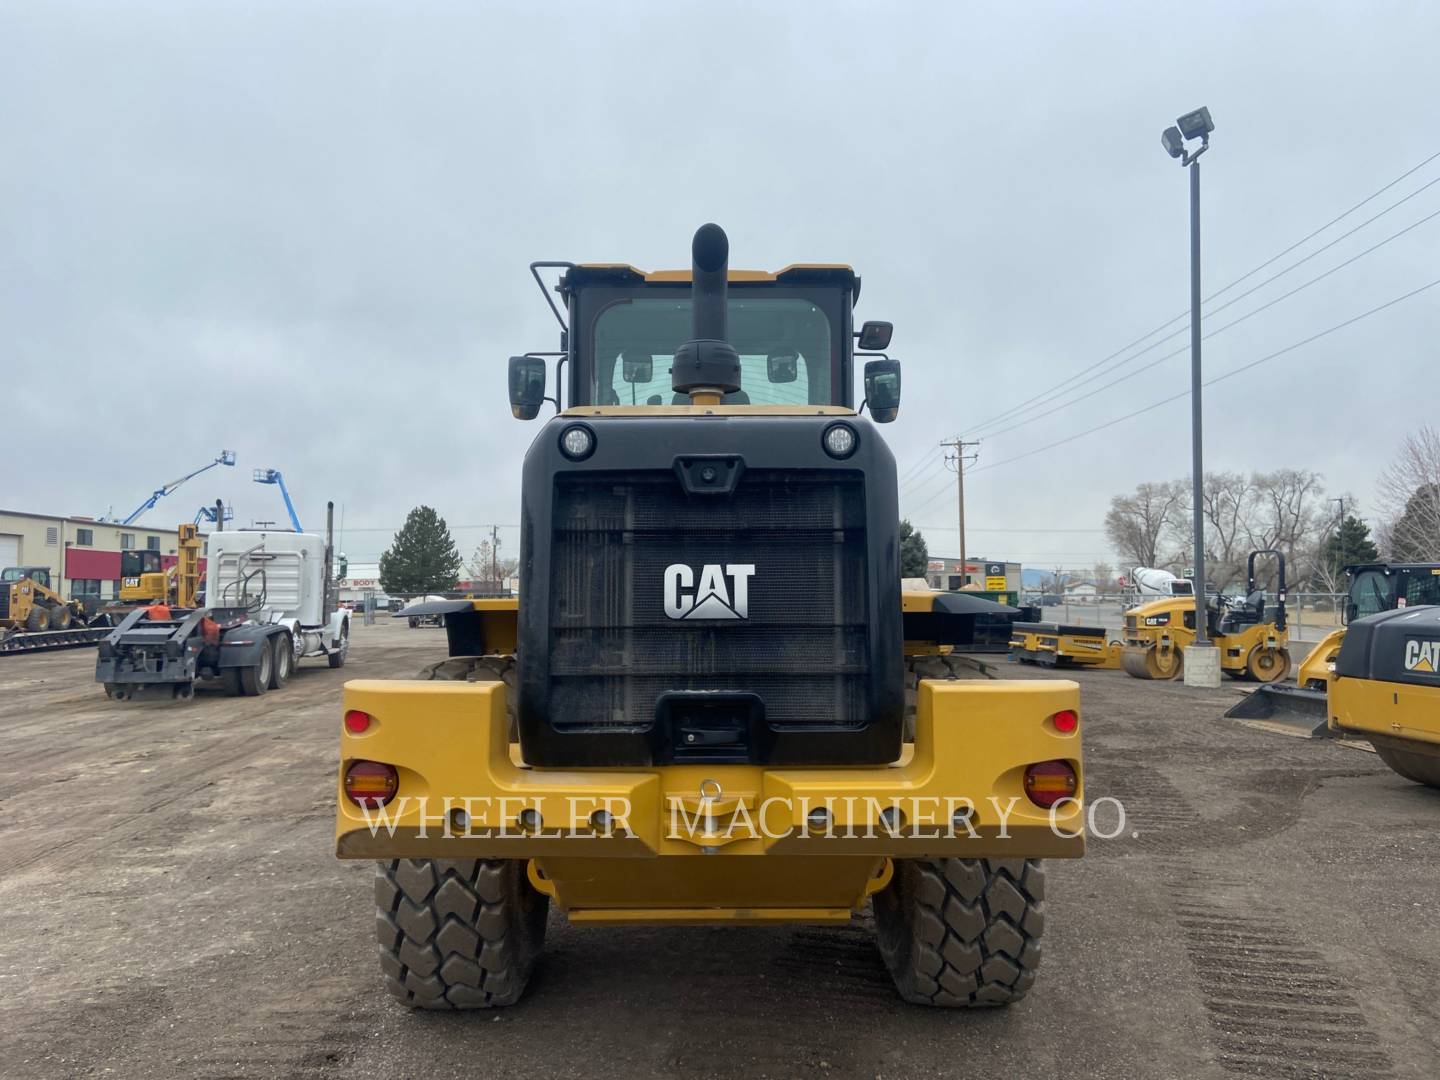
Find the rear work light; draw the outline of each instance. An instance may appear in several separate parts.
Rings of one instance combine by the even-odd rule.
[[[1056,731],[1062,734],[1072,734],[1078,729],[1079,719],[1078,714],[1072,710],[1063,710],[1053,715],[1050,719]]]
[[[375,807],[384,806],[394,797],[398,787],[398,772],[392,765],[362,760],[353,763],[346,772],[344,781],[345,793],[350,800],[358,805]]]
[[[354,735],[362,734],[369,729],[372,719],[370,715],[360,710],[347,710],[344,716],[344,725],[347,732]]]
[[[1030,765],[1025,772],[1024,784],[1027,797],[1037,806],[1048,809],[1066,798],[1074,797],[1078,784],[1077,776],[1071,765],[1066,761],[1055,760]]]

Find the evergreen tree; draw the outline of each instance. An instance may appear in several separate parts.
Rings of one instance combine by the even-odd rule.
[[[452,590],[458,580],[463,561],[443,519],[429,506],[419,506],[410,512],[402,529],[395,535],[390,548],[381,556],[379,576],[382,589],[391,594],[419,594]]]
[[[1370,537],[1370,528],[1357,518],[1347,515],[1342,521],[1340,529],[1329,536],[1324,544],[1321,555],[1326,566],[1331,569],[1330,580],[1340,582],[1345,565],[1379,561],[1379,551]]]
[[[922,578],[926,576],[928,565],[928,550],[926,542],[922,534],[912,526],[908,520],[902,520],[899,527],[900,547],[900,573],[902,578]]]

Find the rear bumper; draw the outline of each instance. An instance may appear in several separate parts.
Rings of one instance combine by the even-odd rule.
[[[1078,687],[1065,681],[921,682],[917,705],[916,741],[894,765],[822,768],[682,765],[634,769],[526,768],[508,742],[504,687],[498,683],[364,680],[346,684],[343,707],[371,715],[370,727],[358,736],[342,729],[337,787],[336,853],[340,858],[522,858],[592,867],[600,860],[714,855],[813,858],[844,855],[875,866],[892,857],[1074,858],[1083,854],[1083,774],[1080,733],[1060,734],[1048,718],[1062,710],[1079,710]],[[400,786],[390,804],[361,810],[345,794],[345,773],[354,760],[378,761],[396,767]],[[1074,796],[1051,812],[1032,803],[1025,793],[1025,767],[1054,759],[1069,763],[1078,778]]]

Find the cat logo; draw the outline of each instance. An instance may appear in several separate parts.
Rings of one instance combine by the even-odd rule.
[[[1440,669],[1440,640],[1425,640],[1409,639],[1406,643],[1404,661],[1404,666],[1407,671],[1431,674],[1436,674]]]
[[[705,564],[699,574],[699,586],[695,588],[696,575],[689,565],[672,563],[664,572],[664,609],[667,617],[674,620],[748,620],[748,580],[755,572],[755,564]],[[733,588],[727,585],[727,578],[733,579]]]

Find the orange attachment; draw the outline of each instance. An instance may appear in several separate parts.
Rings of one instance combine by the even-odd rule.
[[[171,617],[171,607],[167,604],[154,604],[147,607],[147,618],[153,620],[168,621]]]

